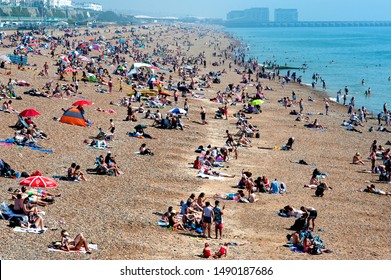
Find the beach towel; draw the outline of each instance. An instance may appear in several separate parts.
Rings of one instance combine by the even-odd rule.
[[[9,147],[9,146],[13,146],[13,144],[11,143],[0,142],[0,146]]]
[[[43,231],[43,233],[40,229],[36,228],[27,228],[15,227],[14,230],[14,232],[28,233],[39,234],[45,233],[47,230],[47,228],[44,228]]]
[[[48,251],[58,252],[65,253],[87,253],[84,247],[79,250],[75,250],[65,251],[60,249],[56,246],[54,245],[52,245],[48,247]],[[98,248],[97,244],[88,244],[88,247],[93,251],[97,251],[98,249]]]
[[[163,227],[167,227],[169,225],[163,220],[158,220],[158,222],[157,222],[159,226]]]

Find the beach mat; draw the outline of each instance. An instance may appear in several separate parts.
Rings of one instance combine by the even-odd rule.
[[[67,253],[87,253],[84,247],[79,250],[74,250],[66,251],[59,249],[58,248],[53,246],[49,246],[48,249],[48,251],[56,252]],[[88,244],[88,247],[93,251],[97,251],[98,249],[98,248],[97,244]]]
[[[15,227],[14,230],[14,232],[28,233],[41,234],[46,232],[47,230],[47,228],[44,228],[44,232],[40,232],[40,229],[34,228],[27,228]]]

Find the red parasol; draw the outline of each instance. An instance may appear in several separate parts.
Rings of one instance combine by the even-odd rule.
[[[88,106],[94,104],[90,101],[86,100],[79,100],[72,104],[74,106]]]
[[[41,176],[33,176],[24,179],[19,183],[20,185],[25,186],[39,188],[52,188],[57,187],[58,183],[55,181],[49,178]]]
[[[40,116],[41,114],[35,110],[33,109],[27,109],[25,110],[20,113],[19,112],[19,116],[24,117],[33,117]]]

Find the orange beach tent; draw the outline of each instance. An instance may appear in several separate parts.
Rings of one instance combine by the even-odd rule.
[[[70,124],[72,125],[85,126],[83,127],[87,126],[87,122],[84,118],[80,110],[76,108],[71,108],[67,110],[66,110],[60,120],[60,122]]]

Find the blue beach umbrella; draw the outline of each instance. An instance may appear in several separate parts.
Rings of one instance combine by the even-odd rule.
[[[170,109],[172,110],[168,111],[168,113],[173,114],[186,114],[186,111],[184,109],[178,108],[173,108],[175,109]]]

